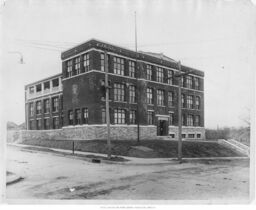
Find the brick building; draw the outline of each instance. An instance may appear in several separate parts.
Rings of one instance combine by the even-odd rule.
[[[25,86],[26,108],[26,124],[28,130],[64,129],[69,128],[79,128],[80,130],[91,128],[95,129],[95,132],[104,132],[97,128],[106,127],[106,116],[104,88],[105,80],[104,52],[107,51],[107,57],[110,91],[110,118],[111,128],[115,129],[121,139],[120,133],[127,136],[127,132],[132,136],[136,137],[137,112],[138,110],[139,123],[142,130],[141,134],[142,138],[152,136],[169,136],[177,139],[178,111],[177,105],[178,81],[174,74],[178,72],[176,62],[170,58],[160,54],[145,52],[137,52],[93,39],[61,53],[62,65],[62,73]],[[182,66],[182,71],[187,71],[192,70],[192,72],[182,78],[182,108],[183,138],[204,138],[204,72],[186,66]],[[112,135],[116,135],[113,129]]]

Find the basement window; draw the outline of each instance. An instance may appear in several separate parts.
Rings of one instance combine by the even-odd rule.
[[[169,134],[171,138],[175,138],[175,134]]]
[[[188,138],[195,138],[195,134],[190,134],[192,133],[188,134]]]

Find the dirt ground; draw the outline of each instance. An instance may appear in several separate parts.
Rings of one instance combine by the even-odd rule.
[[[84,199],[121,200],[214,200],[226,202],[231,200],[235,202],[246,201],[249,199],[249,160],[189,162],[181,164],[172,161],[170,164],[140,165],[100,164],[88,162],[80,159],[76,159],[46,152],[24,150],[17,147],[7,146],[7,171],[11,172],[23,177],[24,179],[18,183],[7,186],[6,195],[7,200],[18,199]]]

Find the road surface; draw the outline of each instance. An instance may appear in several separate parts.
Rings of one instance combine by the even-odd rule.
[[[91,163],[87,161],[64,156],[64,155],[38,151],[27,150],[17,147],[7,146],[7,171],[11,172],[23,177],[24,179],[17,183],[7,186],[6,199],[83,199],[129,200],[219,200],[224,202],[230,200],[237,202],[249,199],[249,160],[244,160],[201,162],[194,162],[179,164],[175,163],[156,165],[128,165],[96,163]]]

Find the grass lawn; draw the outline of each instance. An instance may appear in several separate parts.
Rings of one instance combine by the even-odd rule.
[[[134,157],[153,158],[158,158],[177,157],[177,141],[153,140],[146,140],[140,141],[140,144],[133,140],[128,141],[120,141],[116,140],[111,142],[112,148],[112,155],[117,155]],[[182,149],[183,153],[183,157],[231,157],[244,156],[239,153],[215,142],[209,142],[183,141],[183,145]],[[107,140],[87,140],[83,141],[75,141],[75,151],[81,151],[98,153],[107,154]],[[23,144],[40,146],[54,148],[65,149],[72,150],[72,140],[24,140]],[[139,150],[133,146],[143,146],[151,149],[145,151]]]

